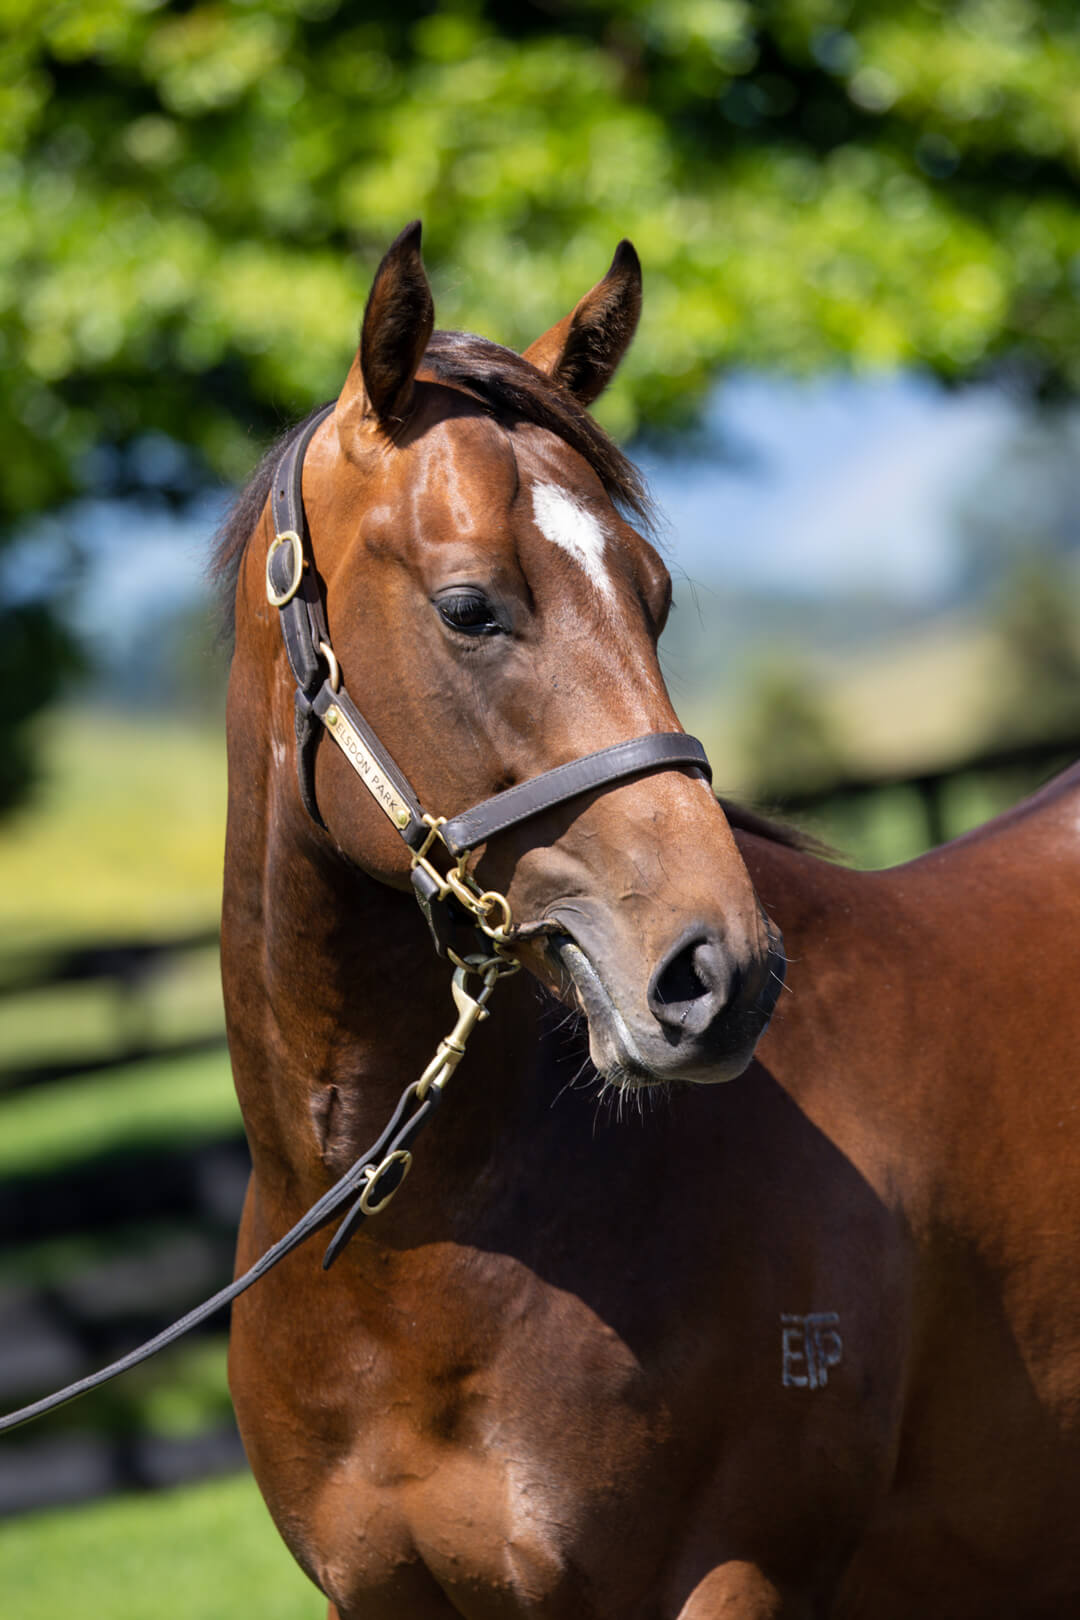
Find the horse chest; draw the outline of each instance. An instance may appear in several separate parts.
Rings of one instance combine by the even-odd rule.
[[[428,1614],[492,1615],[543,1616],[545,1620],[639,1612],[639,1592],[651,1591],[687,1541],[706,1538],[724,1557],[730,1522],[798,1523],[809,1502],[837,1498],[836,1479],[851,1480],[852,1431],[873,1428],[861,1401],[852,1410],[857,1340],[845,1363],[835,1322],[769,1320],[768,1347],[759,1355],[732,1333],[708,1349],[702,1324],[683,1314],[650,1346],[619,1333],[577,1294],[555,1287],[506,1257],[460,1252],[438,1278],[395,1276],[394,1307],[338,1338],[334,1427],[350,1436],[331,1469],[325,1467],[328,1445],[315,1439],[305,1492],[300,1557],[336,1601],[340,1615]],[[774,1421],[747,1433],[745,1415],[763,1402],[755,1383],[767,1362]],[[827,1460],[828,1482],[790,1464],[800,1452]]]
[[[578,1320],[581,1302],[543,1297],[520,1299],[492,1343],[477,1345],[464,1318],[457,1322],[457,1356],[442,1353],[430,1342],[397,1343],[369,1357],[363,1398],[353,1406],[353,1441],[320,1492],[315,1535],[321,1584],[341,1596],[343,1613],[363,1602],[398,1601],[405,1568],[424,1569],[436,1590],[446,1593],[461,1614],[582,1615],[582,1589],[609,1588],[616,1575],[596,1553],[605,1545],[628,1562],[620,1519],[629,1506],[642,1509],[642,1481],[669,1440],[669,1418],[630,1351],[605,1324]],[[349,1557],[342,1561],[341,1523],[350,1522]]]

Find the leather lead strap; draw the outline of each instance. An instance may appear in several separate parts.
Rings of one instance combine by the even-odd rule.
[[[17,1428],[90,1392],[156,1354],[210,1318],[249,1289],[286,1256],[336,1216],[347,1204],[352,1205],[346,1217],[344,1236],[334,1238],[324,1264],[329,1264],[356,1226],[365,1219],[366,1211],[354,1201],[369,1179],[369,1173],[382,1162],[387,1152],[411,1144],[438,1104],[442,1093],[433,1089],[410,1116],[409,1105],[415,1101],[415,1083],[410,1083],[404,1090],[392,1117],[379,1138],[282,1238],[273,1244],[246,1272],[145,1343],[98,1372],[86,1376],[56,1392],[0,1418],[0,1433]]]

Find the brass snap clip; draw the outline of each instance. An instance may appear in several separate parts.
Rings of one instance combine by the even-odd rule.
[[[443,1090],[465,1055],[466,1044],[477,1023],[489,1016],[487,1002],[499,979],[517,970],[518,964],[498,956],[486,958],[472,956],[464,960],[458,958],[451,986],[452,996],[458,1012],[457,1022],[450,1034],[441,1041],[433,1058],[415,1085],[415,1096],[422,1102],[430,1089]],[[474,996],[467,989],[467,979],[478,974],[483,982],[478,994]]]

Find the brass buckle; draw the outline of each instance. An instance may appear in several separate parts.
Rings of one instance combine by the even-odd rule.
[[[302,543],[297,531],[287,530],[275,535],[267,552],[266,581],[267,597],[270,604],[278,608],[284,607],[293,599],[300,587],[304,564]],[[289,584],[283,592],[276,592],[271,579],[270,570],[271,560],[276,550],[287,545],[292,549],[292,574]]]

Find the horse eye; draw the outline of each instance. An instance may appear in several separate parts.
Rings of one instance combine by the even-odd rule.
[[[435,605],[443,621],[452,629],[473,636],[492,634],[502,630],[492,607],[482,592],[474,590],[459,590],[440,597]]]

